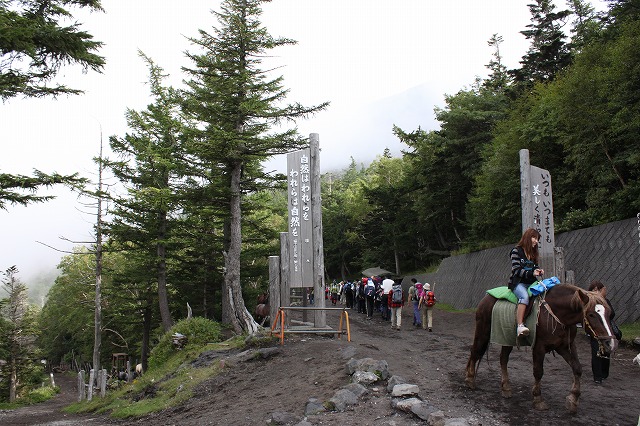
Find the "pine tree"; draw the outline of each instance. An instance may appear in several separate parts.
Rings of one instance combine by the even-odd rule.
[[[123,138],[112,136],[110,142],[112,150],[121,158],[117,161],[106,161],[107,165],[128,190],[128,196],[115,199],[115,207],[112,212],[114,219],[111,224],[109,232],[112,237],[124,244],[130,244],[146,256],[146,267],[155,272],[158,288],[158,300],[163,326],[166,332],[173,324],[169,307],[167,273],[167,247],[171,238],[172,225],[175,221],[171,217],[177,208],[177,199],[179,192],[177,185],[181,157],[182,157],[180,137],[183,132],[184,123],[178,110],[177,95],[175,89],[163,87],[163,70],[141,52],[140,55],[147,63],[150,75],[150,85],[154,102],[141,112],[127,110],[127,123],[134,131]]]
[[[537,82],[544,82],[553,80],[558,72],[571,63],[571,53],[565,41],[566,37],[562,29],[571,12],[566,10],[556,12],[552,0],[535,0],[529,7],[532,17],[532,24],[526,25],[528,29],[520,32],[531,42],[529,49],[520,62],[522,68],[511,71],[516,83],[526,88],[530,87]]]
[[[242,194],[249,190],[256,190],[268,183],[270,178],[263,171],[261,162],[272,156],[300,148],[304,143],[295,130],[274,130],[275,126],[301,118],[323,109],[326,104],[307,108],[297,103],[282,106],[287,94],[282,77],[271,78],[269,72],[259,68],[266,52],[277,47],[293,44],[293,40],[272,37],[259,21],[262,0],[226,0],[221,3],[221,12],[213,11],[220,25],[210,33],[200,29],[200,37],[191,41],[204,52],[187,54],[195,66],[184,70],[190,74],[185,110],[200,124],[194,133],[189,153],[201,168],[200,178],[206,179],[205,185],[218,185],[223,182],[226,189],[224,195],[225,218],[224,235],[224,282],[222,296],[222,320],[232,325],[237,332],[245,331],[251,333],[257,331],[257,325],[246,308],[242,296],[240,269],[241,244]]]
[[[27,356],[36,336],[32,333],[33,318],[29,314],[29,308],[27,300],[27,286],[17,277],[18,269],[13,265],[4,272],[5,279],[1,280],[8,297],[2,305],[0,312],[5,324],[4,333],[0,340],[5,348],[5,352],[8,356],[7,361],[7,367],[9,374],[9,402],[16,402],[20,372],[23,365],[30,360]]]
[[[63,25],[61,21],[72,17],[70,12],[66,9],[70,6],[85,7],[95,11],[103,10],[99,0],[0,0],[0,21],[2,25],[0,41],[0,99],[4,100],[21,95],[28,97],[56,96],[62,94],[78,94],[82,91],[62,85],[51,86],[47,83],[56,76],[63,65],[70,64],[80,64],[85,70],[90,69],[100,72],[104,65],[104,58],[94,53],[102,46],[102,42],[94,41],[92,35],[80,29],[80,24]]]
[[[49,82],[56,76],[63,65],[72,64],[79,64],[86,70],[91,69],[100,73],[104,65],[104,58],[94,53],[102,46],[101,42],[93,41],[92,35],[80,29],[79,23],[63,26],[60,21],[72,17],[69,11],[64,8],[71,6],[84,7],[94,10],[102,10],[99,0],[0,0],[0,99],[4,101],[17,96],[33,97],[56,96],[62,94],[78,94],[83,92],[63,85],[50,85]],[[84,182],[77,174],[66,176],[55,173],[49,175],[35,169],[33,177],[0,173],[0,209],[6,209],[6,204],[15,204],[26,205],[30,203],[48,201],[52,196],[40,196],[35,194],[36,190],[56,184],[78,185]]]

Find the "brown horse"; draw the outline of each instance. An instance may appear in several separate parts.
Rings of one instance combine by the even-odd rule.
[[[574,340],[577,332],[576,324],[582,323],[584,328],[599,341],[601,356],[608,356],[616,349],[617,341],[613,335],[610,320],[610,308],[604,298],[597,293],[584,290],[572,285],[557,285],[548,290],[543,299],[542,295],[532,299],[530,305],[536,302],[540,304],[535,341],[531,350],[533,358],[533,373],[535,381],[532,391],[534,409],[543,410],[548,408],[542,397],[540,382],[542,378],[545,353],[556,351],[571,366],[573,373],[573,383],[565,404],[570,413],[576,413],[580,394],[580,381],[582,370]],[[489,346],[492,311],[497,299],[487,294],[479,303],[476,313],[476,325],[474,341],[466,368],[466,384],[472,389],[476,388],[475,379],[479,362]],[[504,398],[511,398],[511,389],[507,369],[508,360],[513,346],[502,346],[500,357],[501,375],[501,391]],[[516,329],[514,316],[514,334]]]

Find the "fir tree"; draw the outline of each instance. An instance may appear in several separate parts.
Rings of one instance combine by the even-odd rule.
[[[304,142],[295,129],[283,130],[276,126],[305,117],[324,108],[326,104],[310,107],[294,104],[283,105],[287,94],[282,77],[271,78],[270,73],[260,67],[266,52],[277,47],[293,44],[294,40],[272,37],[259,21],[262,0],[227,0],[222,2],[220,12],[213,12],[221,26],[210,33],[200,29],[200,37],[191,41],[202,49],[202,53],[188,53],[194,67],[186,69],[190,76],[185,110],[200,124],[193,135],[190,151],[194,163],[200,166],[200,178],[204,179],[204,184],[218,186],[222,182],[226,189],[223,202],[226,212],[224,231],[224,282],[222,296],[222,320],[232,325],[237,332],[256,332],[257,325],[246,308],[242,296],[240,269],[242,205],[242,197],[245,192],[257,190],[269,182],[270,178],[263,170],[260,162],[272,156],[300,148]]]

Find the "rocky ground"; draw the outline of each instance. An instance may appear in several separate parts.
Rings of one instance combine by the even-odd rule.
[[[263,425],[276,414],[288,413],[299,422],[305,418],[305,408],[310,398],[326,401],[351,380],[345,368],[349,358],[386,360],[391,375],[398,375],[419,387],[419,397],[444,415],[444,419],[461,419],[463,425],[637,425],[640,412],[640,367],[631,362],[639,350],[621,347],[612,359],[610,377],[601,385],[594,384],[591,377],[589,343],[580,330],[577,340],[580,359],[583,365],[582,395],[577,415],[569,415],[564,407],[564,399],[570,390],[572,375],[569,367],[560,356],[547,355],[541,389],[550,409],[542,412],[533,410],[531,403],[531,388],[533,384],[531,353],[527,348],[513,349],[509,366],[513,397],[507,400],[501,397],[499,387],[499,347],[491,345],[488,356],[480,365],[477,390],[471,391],[464,385],[464,371],[474,330],[474,313],[434,312],[434,332],[413,328],[410,309],[405,307],[402,331],[392,330],[388,322],[382,321],[378,313],[370,322],[361,314],[350,311],[351,341],[313,335],[288,335],[280,351],[269,358],[230,364],[223,374],[203,383],[186,404],[137,420],[115,421],[103,416],[72,416],[61,413],[60,408],[75,399],[74,381],[62,385],[62,393],[52,401],[36,406],[0,414],[0,424],[23,425],[86,425],[109,424],[132,425]],[[418,425],[427,423],[416,416],[393,408],[384,382],[367,386],[369,392],[359,398],[357,403],[340,412],[324,412],[306,417],[307,425]],[[328,325],[337,327],[339,318],[332,314],[328,316]]]

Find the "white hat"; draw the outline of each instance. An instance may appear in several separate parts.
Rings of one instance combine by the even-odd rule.
[[[428,290],[430,290],[430,285],[429,283],[425,283],[423,287],[423,289]]]

